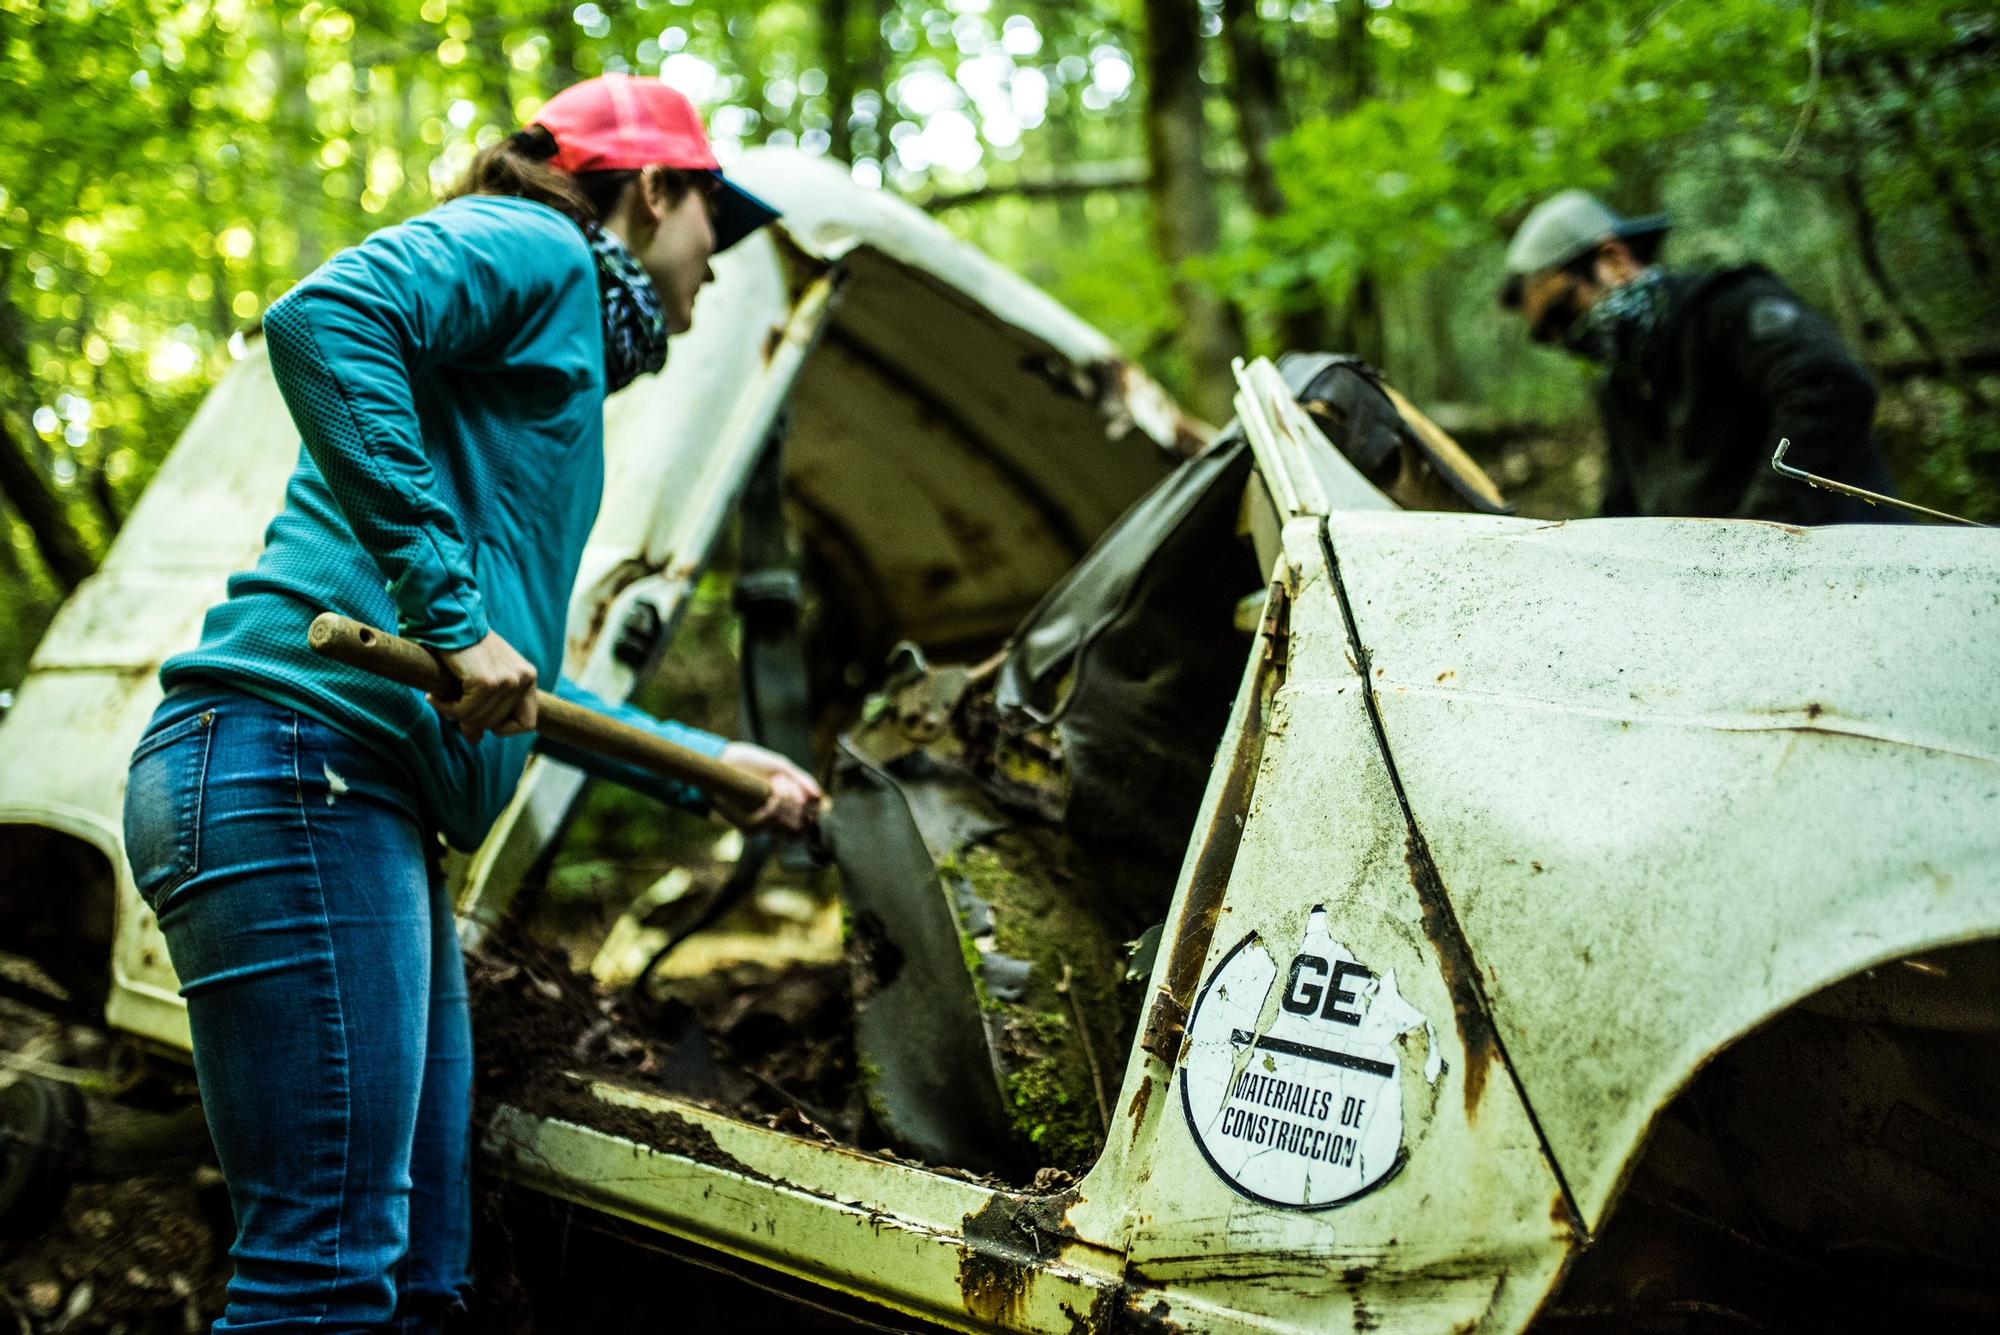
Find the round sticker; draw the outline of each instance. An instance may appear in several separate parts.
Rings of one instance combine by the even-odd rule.
[[[1279,960],[1253,931],[1218,963],[1205,984],[1189,1023],[1181,1073],[1183,1107],[1194,1139],[1215,1171],[1238,1192],[1267,1204],[1303,1209],[1323,1209],[1352,1199],[1386,1182],[1403,1162],[1403,1120],[1400,1035],[1430,1025],[1397,991],[1393,970],[1379,975],[1331,936],[1325,911],[1314,909],[1299,949]],[[1443,1067],[1433,1031],[1423,1075],[1434,1084]]]

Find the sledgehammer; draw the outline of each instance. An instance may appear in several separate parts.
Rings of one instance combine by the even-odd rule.
[[[770,786],[760,777],[543,691],[537,691],[538,732],[558,742],[625,762],[688,784],[754,812],[770,798]],[[459,683],[428,648],[333,612],[318,615],[309,627],[308,644],[314,652],[448,701],[459,696]]]

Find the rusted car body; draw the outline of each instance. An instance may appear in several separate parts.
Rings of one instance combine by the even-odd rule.
[[[675,1130],[644,1145],[602,1125],[503,1106],[485,1128],[488,1162],[522,1184],[740,1262],[944,1327],[973,1330],[1523,1330],[1541,1313],[1617,1328],[1645,1259],[1590,1273],[1625,1231],[1718,1273],[1739,1261],[1731,1242],[1672,1252],[1660,1210],[1725,1235],[1739,1217],[1967,1281],[1974,1312],[1999,1275],[1996,1107],[1984,1099],[2000,1038],[1993,988],[2000,949],[2000,539],[1985,533],[1657,520],[1566,523],[1399,510],[1369,485],[1262,362],[1242,370],[1238,413],[1254,464],[1240,524],[1267,584],[1254,633],[1189,652],[1235,654],[1233,700],[1186,848],[1100,1157],[1078,1180],[1039,1194],[788,1133],[612,1080],[584,1081],[589,1097]],[[941,652],[994,645],[1203,434],[1089,328],[908,209],[788,154],[750,156],[741,175],[787,210],[782,230],[733,251],[667,370],[609,405],[607,499],[574,597],[568,670],[605,694],[630,694],[702,567],[784,409],[791,516],[836,600],[872,645],[908,639]],[[185,1022],[157,932],[131,890],[117,835],[125,758],[156,698],[156,664],[189,640],[227,573],[252,559],[296,441],[254,351],[205,404],[106,563],[52,628],[0,733],[0,908],[72,991],[87,997],[93,952],[109,1024],[159,1052],[185,1050]],[[499,829],[458,871],[468,933],[489,926],[577,797],[575,775],[537,761]],[[1737,1157],[1742,1145],[1806,1130],[1828,1171],[1815,1177],[1792,1151]],[[1692,1119],[1687,1101],[1741,1052],[1756,1057]]]

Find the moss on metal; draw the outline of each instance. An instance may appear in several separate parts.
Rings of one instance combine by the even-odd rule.
[[[1119,993],[1124,961],[1120,942],[1100,908],[1100,888],[1073,844],[1055,830],[1030,827],[998,834],[945,860],[938,869],[945,885],[977,902],[972,914],[960,913],[967,968],[975,982],[1015,1132],[1041,1163],[1066,1168],[1086,1166],[1099,1151],[1118,1075],[1116,1059],[1126,1031],[1125,1000]]]

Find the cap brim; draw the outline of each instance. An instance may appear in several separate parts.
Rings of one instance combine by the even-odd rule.
[[[733,183],[720,173],[715,172],[721,186],[715,198],[714,216],[717,252],[726,250],[748,235],[781,217],[779,210]]]
[[[1672,227],[1672,222],[1667,214],[1657,214],[1623,220],[1614,231],[1616,237],[1627,242],[1636,259],[1645,264],[1650,264],[1659,251]]]

